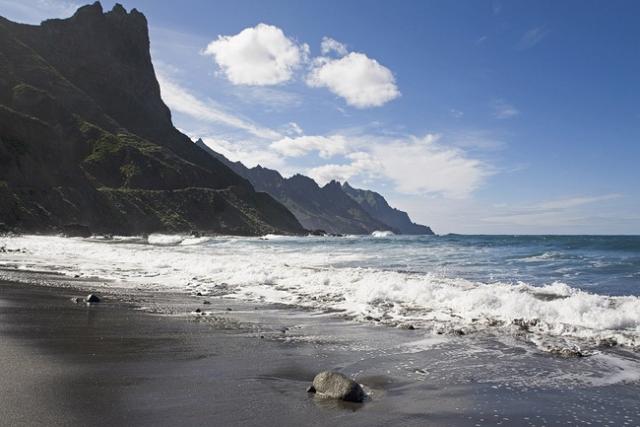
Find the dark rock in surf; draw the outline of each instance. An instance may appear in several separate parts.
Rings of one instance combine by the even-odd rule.
[[[364,391],[359,384],[341,373],[329,371],[325,371],[316,375],[311,386],[307,391],[312,393],[316,393],[318,396],[352,402],[362,402],[365,397]]]
[[[97,303],[101,302],[101,300],[97,295],[93,294],[89,294],[86,299],[86,302],[89,303]]]
[[[564,347],[562,348],[553,348],[549,350],[550,353],[564,358],[578,358],[587,357],[591,355],[590,353],[584,352],[578,347]]]
[[[326,236],[327,234],[324,230],[320,229],[309,230],[309,234],[313,236]]]

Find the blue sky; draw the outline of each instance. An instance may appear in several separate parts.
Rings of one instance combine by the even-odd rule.
[[[334,178],[381,192],[394,205],[409,212],[414,220],[428,224],[438,233],[583,233],[640,234],[640,29],[640,3],[632,1],[505,1],[406,1],[402,2],[326,1],[186,1],[178,2],[122,1],[128,10],[134,7],[146,14],[150,27],[152,55],[165,101],[171,107],[175,125],[193,138],[201,137],[211,146],[234,160],[276,168],[286,175],[301,172],[324,182]],[[53,0],[18,1],[0,0],[0,15],[35,24],[46,17],[68,17],[79,3]],[[110,9],[114,3],[106,0],[103,8]]]

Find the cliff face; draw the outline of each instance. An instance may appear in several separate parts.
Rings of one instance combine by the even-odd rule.
[[[429,227],[412,222],[407,213],[390,206],[383,196],[376,192],[369,190],[365,190],[353,188],[346,182],[342,184],[342,190],[360,205],[365,211],[378,220],[388,225],[402,234],[415,235],[434,235],[433,231]]]
[[[401,234],[434,234],[429,227],[413,223],[407,213],[391,207],[381,195],[371,191],[354,189],[346,183],[342,185],[333,180],[322,188],[311,178],[299,174],[285,179],[276,171],[259,166],[248,168],[239,162],[231,162],[222,155],[210,149],[202,140],[197,140],[196,145],[226,164],[238,174],[248,179],[258,191],[267,192],[287,207],[296,217],[305,228],[314,230],[320,229],[330,233],[351,234],[368,234],[377,230],[388,230]]]
[[[99,3],[80,8],[70,19],[45,21],[39,26],[17,24],[0,17],[0,221],[10,227],[27,231],[49,231],[70,223],[84,224],[99,232],[124,233],[197,230],[233,234],[302,233],[304,229],[287,209],[268,195],[255,192],[250,183],[198,148],[183,134],[173,127],[170,112],[162,100],[150,57],[146,17],[134,9],[129,13],[119,4],[106,14]]]

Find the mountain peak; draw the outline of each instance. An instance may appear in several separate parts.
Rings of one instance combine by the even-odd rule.
[[[335,180],[331,180],[330,182],[326,184],[323,188],[330,189],[341,189],[342,187],[339,181]]]
[[[103,8],[100,2],[96,0],[93,4],[82,6],[76,10],[76,11],[70,19],[77,20],[95,19],[95,18],[103,15]]]
[[[127,15],[127,12],[123,5],[119,3],[115,3],[115,4],[111,11],[112,13],[122,15]]]

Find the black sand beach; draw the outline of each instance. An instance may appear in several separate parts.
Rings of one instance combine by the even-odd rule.
[[[603,372],[598,384],[597,363],[592,358],[564,359],[543,354],[524,357],[521,345],[479,343],[468,337],[438,339],[421,332],[355,324],[330,315],[287,310],[280,307],[239,305],[231,301],[173,294],[103,293],[104,301],[91,306],[73,303],[70,298],[86,295],[90,282],[72,282],[70,287],[48,287],[41,283],[69,284],[69,280],[41,274],[13,272],[22,283],[4,280],[0,285],[0,384],[1,425],[174,425],[189,423],[208,425],[354,425],[476,426],[481,425],[640,425],[639,381],[605,381],[613,373]],[[315,374],[324,369],[340,370],[363,384],[371,397],[364,404],[347,404],[322,399],[304,392]],[[585,385],[577,376],[584,374],[593,385]],[[204,315],[191,313],[197,308],[208,312]]]

